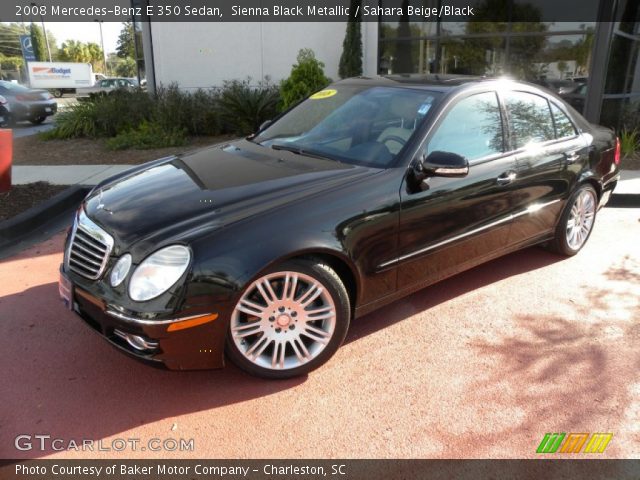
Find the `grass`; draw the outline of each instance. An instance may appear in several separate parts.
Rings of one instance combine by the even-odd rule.
[[[620,134],[620,142],[621,152],[622,156],[630,156],[636,154],[640,148],[640,135],[637,129],[629,130],[624,129]]]

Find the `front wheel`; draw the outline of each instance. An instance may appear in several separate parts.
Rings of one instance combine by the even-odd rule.
[[[34,117],[29,120],[32,124],[36,125],[40,125],[41,124],[45,121],[46,117],[47,116],[36,116],[38,117]]]
[[[583,184],[576,190],[570,198],[557,226],[554,240],[549,245],[552,250],[560,254],[568,256],[572,256],[578,253],[585,244],[591,234],[595,220],[597,210],[598,198],[596,192],[592,186],[588,184]]]
[[[285,263],[269,271],[250,284],[241,295],[232,313],[227,338],[227,354],[236,365],[250,374],[265,378],[280,379],[306,374],[326,362],[337,350],[345,338],[350,319],[349,296],[339,276],[328,266],[322,262],[307,260],[293,260]]]

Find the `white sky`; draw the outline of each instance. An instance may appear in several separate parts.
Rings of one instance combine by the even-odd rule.
[[[45,22],[46,29],[54,35],[59,47],[65,40],[79,40],[85,42],[94,42],[100,45],[100,34],[98,22]],[[122,22],[103,22],[102,26],[104,41],[104,47],[107,54],[115,52],[118,36],[122,27]]]

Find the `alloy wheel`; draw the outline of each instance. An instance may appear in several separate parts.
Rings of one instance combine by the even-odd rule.
[[[316,279],[303,273],[291,271],[283,271],[265,275],[253,282],[238,301],[231,317],[231,337],[239,352],[248,360],[258,366],[272,370],[287,370],[296,368],[306,364],[318,356],[329,343],[333,336],[336,326],[336,307],[334,301],[326,287]]]
[[[589,235],[594,223],[596,207],[596,199],[594,193],[590,190],[585,189],[577,196],[572,206],[566,226],[566,237],[567,245],[572,249],[577,251],[582,247]]]

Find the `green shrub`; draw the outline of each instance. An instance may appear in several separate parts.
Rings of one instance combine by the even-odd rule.
[[[298,63],[293,65],[291,72],[289,77],[281,83],[280,90],[283,109],[288,108],[315,92],[324,88],[330,83],[330,79],[324,75],[324,64],[315,58],[314,52],[310,49],[301,49],[298,54],[297,59]]]
[[[152,97],[142,90],[137,89],[135,90],[118,90],[102,97],[97,98],[91,102],[99,110],[98,125],[98,130],[101,136],[111,137],[129,129],[134,129],[143,122],[151,120],[154,109],[154,103]]]
[[[109,138],[108,145],[112,149],[135,148],[155,148],[166,146],[183,145],[186,136],[217,135],[223,131],[240,135],[245,135],[256,131],[260,124],[276,115],[279,101],[279,91],[267,79],[252,87],[249,80],[226,82],[220,91],[200,89],[194,92],[181,91],[176,84],[159,88],[154,96],[140,90],[120,90],[107,94],[92,95],[57,115],[55,128],[40,135],[44,139],[63,139],[77,137]]]
[[[60,112],[55,118],[55,127],[48,131],[40,134],[41,138],[46,139],[64,139],[78,137],[94,137],[99,135],[97,126],[99,111],[91,102],[82,102],[72,106],[67,110]]]
[[[219,101],[221,122],[224,130],[228,132],[240,135],[247,135],[256,131],[263,122],[276,116],[280,99],[278,89],[266,79],[256,86],[252,86],[249,79],[242,81],[231,81],[225,82],[221,92]]]
[[[631,130],[623,130],[620,134],[620,142],[621,152],[623,157],[629,156],[635,154],[640,148],[640,132],[636,129]]]
[[[186,141],[185,130],[178,127],[174,127],[168,130],[157,123],[143,121],[137,128],[120,133],[114,137],[107,140],[106,144],[109,149],[116,150],[121,150],[130,148],[143,149],[160,148],[185,145]]]
[[[213,91],[206,91],[199,89],[193,93],[181,91],[174,82],[167,87],[161,87],[156,91],[154,121],[168,129],[175,127],[184,128],[189,135],[215,135],[220,133],[220,124],[218,116],[218,94]]]
[[[83,101],[73,105],[67,110],[57,115],[55,127],[44,135],[44,139],[60,139],[76,137],[112,137],[122,132],[135,128],[143,122],[151,119],[154,107],[152,98],[141,90],[127,91],[114,91],[107,95],[95,95]]]

